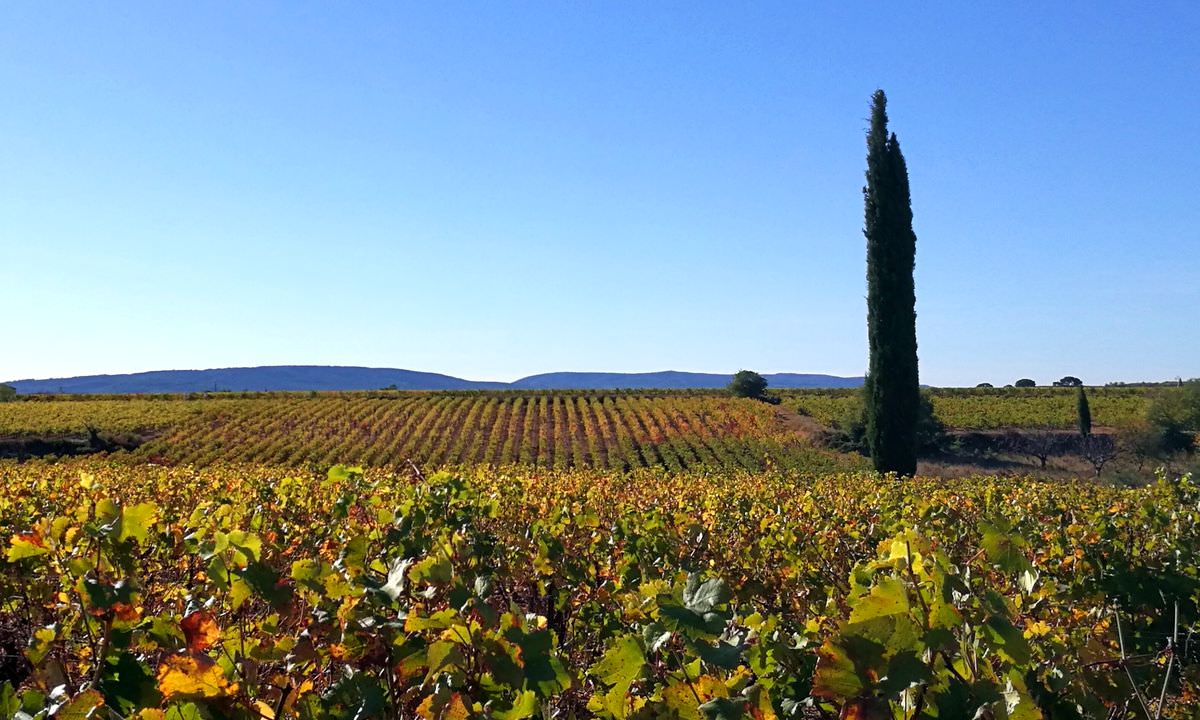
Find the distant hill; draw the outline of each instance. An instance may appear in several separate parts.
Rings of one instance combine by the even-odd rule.
[[[649,373],[612,373],[566,372],[534,375],[509,383],[466,380],[442,374],[399,369],[334,366],[265,366],[261,367],[196,370],[173,370],[49,379],[27,379],[7,382],[21,394],[56,393],[77,394],[175,393],[218,391],[297,391],[372,390],[390,387],[405,390],[565,389],[696,389],[725,387],[733,375],[669,371]],[[810,374],[781,373],[766,376],[771,388],[835,388],[860,386],[863,378]]]
[[[100,375],[38,380],[20,380],[7,383],[21,394],[50,393],[91,393],[106,394],[129,393],[176,393],[218,391],[284,391],[373,390],[393,386],[406,390],[466,390],[504,388],[506,383],[476,382],[440,374],[399,369],[331,366],[266,366],[262,367],[193,370],[172,370],[113,375]]]
[[[529,376],[511,383],[511,387],[521,389],[605,389],[624,388],[647,389],[697,389],[725,387],[732,381],[732,374],[699,373],[674,371],[647,373],[559,372]],[[780,373],[764,375],[770,388],[780,389],[797,388],[832,388],[859,387],[862,383],[862,377],[845,377],[817,374]]]

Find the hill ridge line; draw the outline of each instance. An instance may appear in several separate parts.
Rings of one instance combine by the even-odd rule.
[[[637,373],[569,371],[534,374],[509,382],[467,380],[441,373],[393,368],[326,365],[268,365],[223,368],[163,370],[7,381],[21,394],[98,394],[169,393],[219,391],[337,391],[374,390],[394,387],[403,390],[481,390],[523,389],[538,390],[683,389],[705,389],[725,387],[734,374],[706,373],[671,370]],[[764,373],[772,388],[822,388],[859,387],[863,378],[814,373]]]

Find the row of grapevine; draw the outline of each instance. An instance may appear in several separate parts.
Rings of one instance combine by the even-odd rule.
[[[429,720],[560,718],[892,719],[897,718],[1186,718],[1200,705],[1200,659],[1193,639],[1200,630],[1200,489],[1185,475],[1139,489],[992,477],[895,480],[869,474],[717,473],[477,470],[466,476],[336,468],[299,476],[258,464],[165,467],[94,460],[0,465],[0,717],[26,720],[224,718],[238,720],[418,718]],[[430,426],[491,409],[453,396],[402,422]],[[636,400],[620,420],[630,433],[672,426],[671,414]],[[556,403],[509,397],[510,416],[545,418]],[[695,444],[658,455],[695,461]]]
[[[1076,425],[1076,391],[1072,388],[1037,388],[957,389],[935,388],[928,390],[936,415],[947,427],[964,430],[989,430],[1007,428],[1046,428],[1069,429]],[[1097,425],[1120,426],[1135,422],[1143,418],[1154,394],[1175,392],[1175,388],[1088,388],[1088,394],[1093,417]],[[827,426],[851,420],[861,407],[860,392],[852,389],[831,390],[788,390],[781,393],[786,406]]]
[[[707,395],[675,396],[620,394],[602,395],[443,393],[380,398],[361,395],[308,398],[283,396],[227,401],[192,413],[137,450],[134,456],[152,458],[157,462],[206,464],[227,460],[273,464],[326,466],[342,459],[369,466],[400,466],[412,463],[426,468],[519,465],[551,469],[591,468],[627,471],[642,467],[662,467],[675,471],[698,468],[755,470],[771,463],[781,466],[831,462],[835,455],[817,450],[776,421],[773,407],[749,400]]]
[[[212,400],[201,403],[174,401],[95,399],[91,400],[60,400],[54,401],[24,400],[0,403],[0,435],[51,435],[81,433],[89,426],[100,428],[113,433],[133,432],[170,426],[183,422],[202,412],[213,412],[223,407],[236,406],[239,400]]]
[[[546,451],[549,456],[588,420],[578,414],[583,406],[600,402],[607,406],[646,402],[668,409],[674,401],[687,407],[726,403],[731,399],[719,391],[555,391],[551,392],[495,391],[415,393],[409,392],[257,393],[151,397],[141,396],[86,397],[82,396],[37,396],[0,404],[0,436],[44,436],[82,434],[89,426],[111,433],[139,433],[173,428],[205,417],[246,414],[249,408],[291,407],[295,412],[280,425],[301,424],[320,409],[356,407],[349,417],[361,423],[363,408],[387,408],[379,414],[380,420],[395,421],[394,408],[415,402],[425,407],[445,399],[460,401],[464,423],[473,408],[484,414],[497,404],[522,411],[528,405],[536,417],[545,416],[559,422],[550,405],[574,404],[576,423],[564,417],[565,427],[547,430]],[[1068,388],[1036,388],[1032,389],[933,389],[929,391],[939,418],[950,427],[964,429],[1043,427],[1071,428],[1074,423],[1075,392]],[[1173,388],[1093,388],[1088,391],[1097,424],[1117,426],[1142,418],[1154,393],[1171,393]],[[821,390],[779,390],[785,405],[827,426],[848,418],[860,401],[857,389]],[[380,433],[396,434],[400,429],[377,427]],[[471,416],[472,427],[487,423],[481,418]],[[354,427],[368,436],[373,428]],[[543,459],[539,450],[528,461]],[[761,422],[763,413],[753,414]],[[715,431],[730,430],[717,425]],[[759,426],[760,434],[770,429]],[[604,465],[593,460],[588,465]]]

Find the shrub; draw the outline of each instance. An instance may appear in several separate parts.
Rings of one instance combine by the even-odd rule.
[[[869,453],[866,437],[866,409],[860,395],[859,400],[849,406],[835,425],[834,430],[828,437],[828,441],[831,446],[843,452],[858,452],[865,455]],[[923,456],[937,453],[943,449],[945,437],[945,425],[937,418],[929,392],[922,392],[920,397],[917,430],[918,451]]]
[[[1170,453],[1181,451],[1192,452],[1195,447],[1197,430],[1200,430],[1200,380],[1191,380],[1178,389],[1165,390],[1156,395],[1147,412],[1147,419],[1158,432],[1161,450]]]

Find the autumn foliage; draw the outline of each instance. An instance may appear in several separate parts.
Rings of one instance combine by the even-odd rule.
[[[555,716],[635,718],[1133,717],[1142,702],[1151,716],[1182,717],[1197,701],[1197,659],[1186,640],[1197,627],[1200,491],[1187,476],[1138,490],[996,478],[890,481],[869,474],[516,472],[487,471],[429,476],[339,467],[318,475],[248,464],[165,467],[94,461],[0,466],[0,590],[4,653],[18,654],[23,664],[0,682],[0,716],[121,718],[517,718]]]

